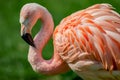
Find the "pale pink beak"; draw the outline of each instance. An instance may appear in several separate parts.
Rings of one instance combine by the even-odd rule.
[[[29,27],[27,27],[23,25],[21,25],[21,36],[23,40],[27,42],[27,43],[33,47],[35,47],[35,45],[32,37],[30,33],[29,32]]]

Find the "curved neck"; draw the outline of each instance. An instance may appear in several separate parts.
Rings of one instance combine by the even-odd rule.
[[[40,12],[42,11],[43,16],[42,14],[38,19],[40,19],[42,22],[42,27],[36,36],[35,35],[34,42],[36,46],[36,48],[30,47],[29,52],[28,58],[30,63],[35,71],[45,74],[56,74],[64,72],[68,70],[69,68],[67,64],[63,61],[57,53],[55,49],[54,52],[53,57],[49,60],[44,60],[42,56],[42,50],[44,47],[46,43],[47,43],[51,36],[53,32],[54,24],[52,18],[52,17],[48,11],[46,9],[42,8],[41,10],[41,8],[37,11]]]
[[[52,17],[50,13],[45,9],[42,10],[42,15],[37,17],[39,17],[38,20],[39,18],[42,22],[42,26],[40,30],[36,36],[35,36],[34,40],[37,50],[38,48],[41,52],[43,48],[48,41],[52,35],[54,27],[54,25]],[[41,11],[39,8],[40,12],[41,12]]]

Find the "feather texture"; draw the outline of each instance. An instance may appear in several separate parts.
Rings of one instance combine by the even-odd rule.
[[[69,16],[63,19],[60,24],[59,24],[55,30],[54,35],[54,43],[58,52],[62,58],[62,59],[66,61],[72,69],[74,71],[79,75],[85,79],[88,80],[88,79],[93,80],[120,80],[120,77],[117,76],[117,78],[116,79],[116,74],[120,76],[120,74],[117,74],[117,72],[120,73],[119,71],[113,71],[116,70],[120,70],[120,15],[114,11],[111,9],[113,9],[111,5],[109,4],[97,4],[88,8],[77,12],[72,14]],[[97,75],[96,78],[93,76]]]

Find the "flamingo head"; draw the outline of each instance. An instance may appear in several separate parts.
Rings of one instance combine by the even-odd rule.
[[[38,12],[37,11],[38,5],[34,3],[30,3],[25,5],[24,5],[21,10],[20,14],[20,18],[21,30],[21,37],[30,45],[34,47],[35,47],[35,45],[33,39],[31,35],[31,30],[34,25],[39,17],[40,16]]]

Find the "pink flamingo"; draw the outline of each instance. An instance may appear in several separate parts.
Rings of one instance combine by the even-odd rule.
[[[67,17],[63,19],[53,32],[54,24],[51,14],[49,13],[47,9],[40,5],[35,3],[31,3],[24,5],[22,9],[20,15],[21,31],[21,35],[24,40],[29,44],[31,45],[29,49],[28,59],[33,69],[37,72],[50,75],[55,74],[57,74],[65,72],[71,69],[81,77],[85,80],[120,80],[120,15],[116,12],[111,9],[113,9],[111,5],[109,4],[97,4],[83,10],[74,13]],[[42,57],[42,50],[47,42],[50,38],[52,34],[53,33],[53,37],[54,51],[53,57],[49,60],[44,60]],[[38,19],[42,20],[42,27],[38,33],[33,40],[31,36],[31,30]]]

